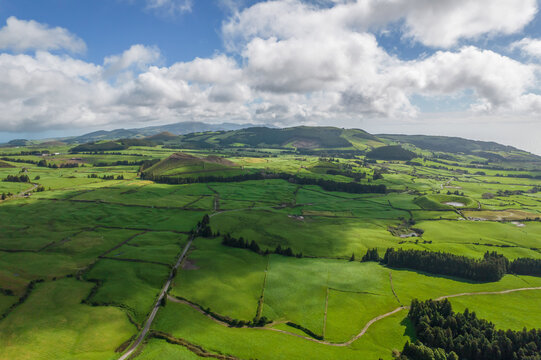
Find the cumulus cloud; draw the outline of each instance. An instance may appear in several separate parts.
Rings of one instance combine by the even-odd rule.
[[[541,39],[533,39],[527,37],[515,42],[511,44],[510,48],[512,50],[519,49],[523,55],[534,58],[541,59]]]
[[[149,47],[139,44],[132,46],[121,54],[106,57],[104,61],[104,65],[107,69],[106,75],[113,75],[121,71],[132,68],[136,70],[144,70],[148,65],[153,64],[160,60],[161,56],[159,49],[156,47]]]
[[[74,53],[81,53],[86,50],[86,46],[83,40],[72,34],[68,30],[59,27],[51,28],[46,25],[33,21],[20,20],[13,16],[8,18],[5,26],[0,29],[0,49],[5,50],[11,50],[15,52],[24,52],[30,50],[67,50]]]
[[[333,1],[334,6],[318,6],[318,2],[305,2],[298,0],[275,0],[257,4],[236,14],[233,20],[224,24],[223,30],[230,47],[236,45],[239,39],[249,40],[255,37],[268,38],[274,36],[280,38],[305,35],[312,32],[323,33],[344,31],[365,31],[384,28],[390,24],[402,21],[404,35],[428,46],[447,48],[455,45],[462,39],[474,39],[484,35],[511,34],[522,30],[534,17],[538,10],[536,0],[475,0],[381,0]]]
[[[320,0],[305,2],[294,0],[279,0],[260,3],[235,12],[222,28],[229,53],[164,66],[159,49],[138,44],[119,54],[106,57],[102,64],[92,64],[67,55],[56,55],[46,51],[38,51],[33,54],[0,54],[0,131],[40,130],[53,128],[99,126],[114,123],[172,122],[185,120],[263,122],[282,125],[382,118],[406,119],[418,116],[423,110],[411,100],[416,94],[428,98],[472,93],[470,114],[529,114],[541,111],[541,97],[538,93],[539,69],[538,64],[524,63],[492,51],[469,45],[457,46],[462,40],[489,34],[519,31],[537,9],[535,1],[525,0],[511,9],[508,1],[475,1],[486,5],[485,10],[464,0],[430,2],[426,0]],[[434,46],[454,46],[449,49],[441,49],[418,59],[406,61],[388,53],[378,42],[372,30],[400,20],[404,36]],[[533,46],[533,39],[519,41],[514,47],[523,51]],[[505,19],[493,20],[506,11]],[[469,20],[461,26],[462,16]]]

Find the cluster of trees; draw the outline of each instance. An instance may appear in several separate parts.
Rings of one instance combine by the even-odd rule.
[[[198,231],[197,235],[199,236],[206,237],[211,237],[212,235],[212,231],[210,227],[210,217],[206,214],[205,214],[202,219],[197,225]]]
[[[9,175],[2,181],[9,182],[19,182],[26,183],[30,182],[30,179],[28,175],[24,175]]]
[[[1,200],[5,200],[10,197],[14,195],[10,192],[7,193],[7,194],[4,192],[3,192],[0,197]]]
[[[16,158],[2,157],[0,160],[12,162],[21,163],[32,164],[37,165],[39,161],[35,161],[30,159],[22,159]]]
[[[460,192],[457,190],[453,191],[455,192],[447,191],[447,195],[451,195],[464,196],[464,192]]]
[[[415,250],[408,250],[389,248],[385,254],[382,263],[390,267],[401,268],[405,268],[424,271],[435,274],[454,276],[477,281],[495,281],[499,280],[507,273],[509,262],[507,258],[495,252],[487,252],[482,260],[475,259],[442,252],[435,252]]]
[[[282,248],[281,245],[279,245],[275,248],[274,253],[276,254],[283,255],[281,256],[293,257],[302,258],[302,252],[300,253],[294,254],[291,248],[292,247]],[[266,253],[270,253],[270,252],[267,248]]]
[[[97,178],[105,180],[115,180],[115,176],[113,175],[104,175],[100,177],[96,174],[94,173],[87,176],[89,178]],[[116,180],[124,180],[124,176],[122,175],[117,175],[116,178]]]
[[[195,178],[189,178],[155,175],[152,173],[143,171],[141,174],[141,179],[154,181],[158,183],[175,184],[201,183],[214,182],[236,182],[252,180],[277,179],[283,179],[301,185],[317,185],[327,191],[338,191],[350,193],[379,193],[383,194],[387,192],[386,186],[382,184],[375,185],[361,184],[353,182],[348,183],[314,178],[302,177],[285,173],[251,173],[240,175],[227,177],[219,176],[207,176]]]
[[[77,163],[69,163],[55,164],[47,163],[45,159],[41,159],[37,164],[38,167],[46,167],[55,169],[60,168],[75,168],[79,167],[79,164]]]
[[[528,275],[541,276],[541,259],[522,258],[518,258],[510,263],[509,267],[509,271],[515,274],[524,275]]]
[[[541,276],[541,259],[521,258],[510,261],[504,256],[495,252],[486,252],[481,260],[456,255],[442,252],[435,252],[415,250],[408,250],[389,248],[381,259],[376,248],[367,250],[366,254],[362,257],[361,262],[372,261],[380,262],[385,265],[396,268],[405,268],[423,271],[435,274],[454,276],[477,281],[496,281],[502,278],[507,273],[522,275]],[[354,261],[355,257],[353,254],[349,261]]]
[[[522,190],[507,190],[501,191],[503,190],[498,190],[497,192],[497,196],[502,197],[504,197],[516,195],[520,195],[524,194],[524,191]]]
[[[495,174],[496,177],[511,177],[518,178],[535,179],[541,179],[541,177],[540,175],[536,176],[529,174],[518,174],[510,173],[506,175],[499,174]]]
[[[0,288],[0,294],[2,294],[6,296],[13,296],[15,295],[13,291],[10,289],[6,289]]]
[[[372,249],[368,249],[366,254],[362,257],[361,262],[365,262],[372,261],[377,262],[381,261],[381,259],[376,248]]]
[[[47,150],[43,150],[41,151],[21,151],[18,153],[0,153],[0,156],[28,156],[32,155],[36,156],[40,156],[44,154],[48,154],[51,152]]]
[[[434,359],[449,360],[465,359],[474,360],[497,360],[518,359],[539,360],[541,347],[541,330],[525,330],[520,331],[504,330],[496,330],[494,324],[486,320],[477,318],[475,312],[469,312],[467,308],[463,313],[454,313],[450,302],[446,299],[442,301],[428,300],[424,302],[413,300],[408,316],[415,328],[418,341],[414,344],[406,343],[399,359],[404,360],[430,360]]]
[[[95,167],[99,167],[118,166],[138,166],[142,165],[145,161],[134,161],[122,160],[118,160],[120,161],[116,161],[109,163],[105,162],[101,162],[94,164]]]
[[[253,240],[250,242],[243,239],[243,237],[237,238],[232,237],[230,234],[225,234],[223,237],[222,244],[226,246],[238,248],[247,249],[261,255],[267,255],[271,253],[278,254],[284,256],[302,258],[302,253],[295,254],[291,248],[292,247],[283,248],[279,244],[273,252],[268,249],[262,251],[259,245]]]
[[[233,237],[229,234],[225,234],[223,238],[222,243],[223,245],[231,247],[248,249],[259,254],[261,254],[261,250],[258,244],[253,240],[250,242],[245,241],[242,237],[238,238],[238,239]]]

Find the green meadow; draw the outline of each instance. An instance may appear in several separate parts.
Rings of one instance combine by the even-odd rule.
[[[528,157],[518,161],[488,162],[476,153],[441,153],[404,144],[417,153],[412,161],[368,159],[365,154],[372,148],[394,143],[356,130],[344,131],[339,139],[329,138],[338,148],[296,149],[297,140],[253,145],[249,136],[229,141],[227,133],[192,134],[182,139],[191,149],[178,149],[178,144],[135,146],[119,151],[76,154],[67,153],[71,146],[29,147],[35,151],[47,149],[60,155],[20,155],[21,149],[6,148],[0,168],[0,192],[6,194],[0,205],[0,359],[117,359],[135,342],[170,274],[172,283],[143,342],[132,355],[132,359],[196,359],[204,357],[246,359],[390,359],[417,337],[404,309],[414,300],[449,298],[456,312],[466,309],[504,329],[541,328],[539,305],[541,290],[505,291],[541,287],[541,277],[507,274],[497,281],[481,282],[359,260],[372,248],[382,257],[388,248],[443,252],[479,259],[493,250],[511,260],[518,258],[541,259],[541,180],[537,162]],[[351,191],[344,184],[359,186],[385,185],[384,192]],[[210,217],[208,234],[194,233],[206,214]],[[226,246],[222,240],[227,236],[242,240],[246,246]],[[27,174],[29,182],[1,181]],[[191,244],[178,268],[172,271],[186,245]],[[36,163],[47,158],[48,168]],[[150,160],[146,169],[138,163]],[[198,177],[211,177],[210,183]]]

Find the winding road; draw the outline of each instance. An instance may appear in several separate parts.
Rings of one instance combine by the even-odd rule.
[[[331,346],[342,347],[348,346],[363,336],[373,324],[383,319],[393,315],[403,310],[408,310],[410,306],[401,306],[391,311],[383,314],[382,314],[368,321],[360,332],[349,340],[341,343],[337,343],[321,340],[284,330],[268,327],[277,323],[270,324],[264,327],[255,327],[250,329],[259,330],[263,330],[279,332],[288,335],[293,336],[317,343]],[[527,287],[491,292],[468,292],[442,296],[433,300],[436,301],[441,301],[445,299],[465,296],[488,295],[499,295],[522,291],[526,291],[541,290],[541,287]],[[220,325],[229,327],[229,324],[222,321],[205,312],[195,305],[187,301],[178,299],[173,297],[168,297],[171,301],[188,305],[191,307]],[[248,325],[243,327],[248,328]]]
[[[166,295],[175,276],[176,271],[180,265],[186,254],[191,246],[194,239],[195,234],[192,234],[189,240],[181,254],[178,259],[175,265],[172,269],[168,278],[162,289],[152,310],[148,317],[144,327],[139,335],[135,341],[128,349],[118,360],[123,360],[128,359],[141,343],[144,339],[148,333],[162,302],[162,300]],[[197,229],[195,233],[197,233]]]

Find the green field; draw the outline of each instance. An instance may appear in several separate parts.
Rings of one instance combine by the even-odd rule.
[[[28,174],[29,182],[0,181],[0,192],[7,195],[0,203],[0,359],[117,359],[134,343],[171,273],[171,285],[143,342],[139,345],[132,359],[189,359],[226,356],[237,359],[390,359],[417,336],[405,309],[413,299],[450,299],[455,311],[474,310],[477,316],[494,322],[498,329],[541,328],[541,317],[538,308],[541,290],[505,291],[541,287],[541,276],[505,274],[500,280],[483,282],[359,260],[372,248],[382,257],[388,248],[449,253],[481,260],[487,251],[503,255],[510,261],[519,258],[541,259],[541,186],[539,158],[527,153],[498,151],[505,160],[486,163],[479,150],[448,153],[421,148],[412,143],[402,145],[418,156],[410,162],[395,160],[366,160],[368,150],[395,143],[392,138],[380,139],[359,130],[319,130],[306,140],[306,128],[298,128],[289,135],[273,131],[272,139],[247,131],[192,134],[166,140],[155,146],[132,146],[122,151],[70,154],[68,145],[6,149],[0,179]],[[21,149],[49,150],[59,155],[20,154]],[[242,247],[223,244],[229,238],[242,239]],[[197,226],[209,215],[208,234]],[[152,160],[145,169],[134,163]],[[51,166],[36,166],[44,158]],[[175,269],[184,248],[187,254]],[[304,143],[312,144],[310,149],[297,148]],[[58,167],[76,162],[78,167]],[[373,190],[383,184],[385,191]]]

